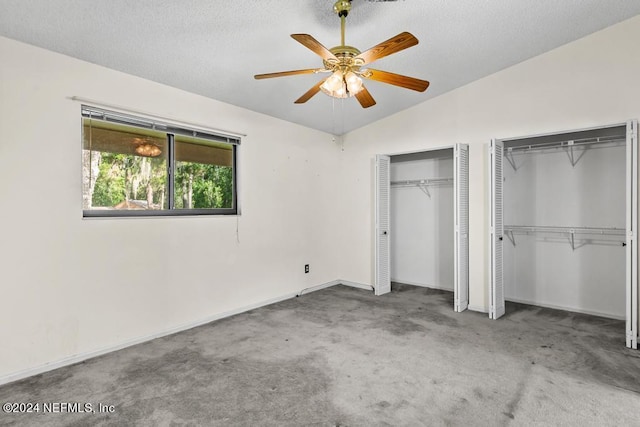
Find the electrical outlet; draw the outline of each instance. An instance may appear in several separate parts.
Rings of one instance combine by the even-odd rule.
[[[309,265],[310,264],[306,264],[304,270],[305,268],[305,275],[307,272],[308,274],[310,270]]]

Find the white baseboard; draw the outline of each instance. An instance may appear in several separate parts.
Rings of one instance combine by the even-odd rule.
[[[74,355],[38,366],[26,369],[0,377],[0,385],[6,384],[56,369],[67,366],[135,345],[190,329],[221,319],[302,295],[322,289],[340,284],[367,289],[371,289],[372,286],[339,280],[336,280],[307,288],[299,292],[289,293],[263,301],[252,304],[236,309],[213,315],[202,319],[175,327],[156,333],[132,339],[119,344],[98,349]]]
[[[338,279],[333,281],[327,282],[322,284],[313,286],[302,290],[296,294],[294,295],[297,297],[316,291],[337,285],[341,283]],[[267,305],[269,304],[264,304]]]
[[[625,316],[623,314],[622,316],[609,313],[602,312],[582,309],[580,308],[560,306],[556,305],[527,300],[523,299],[513,298],[505,298],[506,301],[536,306],[553,309],[567,311],[595,316],[602,317],[619,320],[625,320]]]
[[[343,285],[361,289],[372,291],[374,290],[374,286],[367,284],[366,284],[355,282],[344,280],[337,280],[338,283]]]
[[[419,287],[423,287],[432,289],[436,289],[441,290],[453,292],[455,288],[451,287],[447,287],[439,285],[430,284],[426,284],[422,283],[409,281],[398,279],[391,279],[392,284],[394,282],[400,284],[405,284]]]

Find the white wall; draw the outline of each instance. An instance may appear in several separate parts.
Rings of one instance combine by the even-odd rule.
[[[374,270],[373,224],[374,212],[373,159],[376,153],[399,153],[458,143],[468,143],[470,153],[470,308],[480,310],[488,310],[487,230],[487,158],[486,144],[493,138],[504,138],[599,126],[640,117],[640,55],[635,54],[640,36],[640,16],[626,21],[482,79],[348,134],[345,139],[345,149],[342,153],[342,214],[344,218],[340,246],[349,249],[343,253],[340,278],[373,284]],[[368,86],[375,97],[375,81]]]
[[[615,227],[625,230],[626,210],[625,186],[626,176],[625,147],[598,148],[594,147],[586,151],[576,150],[576,154],[585,153],[573,168],[565,151],[556,151],[514,155],[517,171],[505,159],[504,166],[504,225],[583,227]],[[506,299],[625,319],[626,248],[621,245],[626,236],[576,236],[576,249],[572,250],[567,235],[544,234],[526,236],[515,234],[516,247],[508,238],[504,237],[504,278]],[[584,239],[592,240],[587,245]]]
[[[418,187],[391,187],[390,208],[391,221],[390,234],[391,264],[391,281],[454,291],[454,247],[453,242],[454,224],[453,183],[442,186],[432,186],[428,188],[430,197]],[[453,177],[453,152],[451,148],[449,157],[394,162],[392,157],[390,173],[392,181]]]
[[[0,266],[2,295],[0,299],[0,378],[80,354],[107,348],[301,290],[339,278],[337,198],[339,161],[339,149],[331,140],[330,135],[20,43],[0,37],[0,205]],[[241,217],[211,217],[82,219],[81,132],[80,104],[67,98],[76,95],[162,116],[247,134],[240,147],[239,166]],[[311,273],[303,274],[306,263],[311,264]]]
[[[0,352],[0,377],[79,354],[109,347],[338,278],[373,284],[373,155],[414,151],[461,142],[470,144],[470,308],[487,308],[486,201],[486,143],[493,137],[508,137],[595,126],[640,117],[640,55],[635,54],[640,36],[640,16],[622,23],[478,81],[346,135],[344,152],[337,149],[328,135],[148,81],[5,39],[0,37],[0,202],[0,266],[3,293],[0,303],[0,340],[7,351]],[[82,220],[81,206],[80,106],[66,98],[73,94],[180,120],[246,133],[240,153],[241,217],[224,217]],[[311,273],[304,276],[302,266],[311,263]],[[375,95],[376,81],[369,85]]]

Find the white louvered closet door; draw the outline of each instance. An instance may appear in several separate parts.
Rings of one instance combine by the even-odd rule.
[[[492,319],[497,319],[505,314],[504,284],[503,271],[503,143],[492,139],[490,149],[491,188],[490,189],[491,196],[490,209],[491,209],[490,220],[491,265],[490,267],[491,275],[489,304],[490,302],[489,317]]]
[[[638,121],[629,121],[627,125],[626,158],[626,186],[626,229],[627,233],[626,244],[626,266],[627,270],[626,277],[626,347],[638,349],[638,241],[638,218],[637,214],[638,200]]]
[[[469,281],[469,173],[468,166],[469,162],[468,149],[468,145],[464,144],[456,144],[454,151],[454,193],[455,203],[454,216],[455,214],[454,247],[455,252],[454,261],[454,311],[461,312],[468,308]]]
[[[390,171],[390,157],[385,155],[376,155],[376,175],[375,226],[376,263],[375,276],[375,295],[381,295],[390,292],[391,288],[390,271]]]

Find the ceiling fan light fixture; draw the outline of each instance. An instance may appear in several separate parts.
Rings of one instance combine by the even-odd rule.
[[[351,95],[354,95],[361,91],[363,86],[363,83],[361,78],[351,71],[350,71],[345,75],[345,80],[348,91]]]
[[[344,98],[347,96],[346,91],[344,80],[344,75],[340,70],[336,70],[330,77],[328,77],[320,87],[321,91],[326,94],[333,97],[340,98]]]
[[[342,86],[343,82],[343,75],[341,71],[337,69],[331,76],[326,79],[321,88],[322,88],[327,92],[333,92],[337,90]]]
[[[362,90],[363,86],[362,79],[350,70],[345,73],[340,70],[336,70],[331,76],[327,78],[320,88],[323,93],[335,98],[345,98],[353,96]]]

